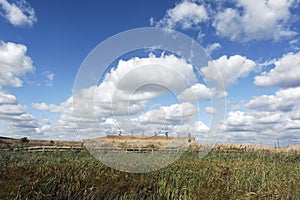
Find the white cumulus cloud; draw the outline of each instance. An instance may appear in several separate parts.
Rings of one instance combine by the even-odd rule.
[[[198,83],[194,85],[193,85],[189,88],[188,88],[179,95],[178,98],[182,101],[187,101],[192,102],[196,101],[207,100],[211,99],[211,96],[213,96],[215,91],[213,90],[215,89],[210,89],[205,86],[205,85]]]
[[[33,72],[35,69],[33,65],[33,63],[30,57],[26,55],[27,51],[27,47],[25,45],[13,43],[11,42],[5,42],[1,41],[0,44],[0,69],[1,67],[0,76],[0,87],[3,86],[21,87],[23,82],[20,78],[21,77],[25,75],[26,73]]]
[[[32,103],[32,107],[35,109],[45,111],[53,112],[53,113],[57,112],[61,112],[61,107],[57,105],[53,104],[39,103]]]
[[[7,104],[15,104],[17,101],[15,96],[6,92],[0,90],[0,105]]]
[[[300,52],[296,52],[298,53],[290,53],[285,55],[281,58],[278,60],[274,62],[275,67],[268,72],[263,72],[260,76],[256,76],[255,79],[254,83],[256,86],[263,87],[268,87],[277,86],[285,88],[288,87],[296,87],[300,86],[300,69],[299,71],[300,63]]]
[[[251,40],[270,39],[278,40],[282,38],[294,36],[297,33],[289,29],[289,19],[291,18],[291,14],[290,10],[293,6],[295,1],[285,0],[268,0],[270,1],[254,0],[250,1],[246,0],[237,0],[236,7],[226,8],[216,14],[214,19],[213,26],[216,28],[217,34],[228,38],[235,41],[240,40],[247,41]]]
[[[296,87],[298,88],[294,88],[282,89],[276,92],[275,95],[264,95],[256,97],[253,97],[246,105],[247,108],[255,110],[272,111],[288,111],[294,108],[300,101],[300,87]]]
[[[185,1],[183,1],[175,6],[174,8],[168,10],[165,15],[164,18],[157,22],[153,22],[153,19],[154,18],[150,19],[151,24],[158,26],[156,27],[174,28],[178,27],[184,29],[193,28],[198,27],[200,23],[205,21],[208,19],[208,15],[206,9],[203,5],[199,5],[193,2]]]
[[[151,110],[146,113],[138,118],[138,121],[145,124],[157,123],[163,125],[163,124],[170,125],[170,124],[175,125],[191,120],[191,119],[197,111],[197,107],[193,104],[186,102],[185,102],[181,104],[175,104],[168,106],[162,106],[157,109]]]
[[[217,112],[216,109],[210,106],[206,106],[208,107],[205,107],[205,111],[210,114],[215,114]]]
[[[0,0],[0,5],[2,9],[0,11],[0,15],[6,19],[8,21],[14,26],[23,26],[25,25],[32,26],[37,20],[34,9],[24,0],[19,0],[14,3],[10,3],[9,1],[5,0]]]
[[[38,128],[38,124],[33,116],[26,112],[27,106],[19,104],[16,97],[4,89],[6,86],[15,87],[21,87],[23,83],[21,77],[25,76],[27,73],[34,72],[35,69],[33,65],[30,57],[26,55],[27,49],[25,45],[12,43],[13,42],[5,42],[1,41],[0,44],[0,110],[0,124],[4,125],[4,130],[1,134],[6,136],[17,137],[31,136],[36,133],[36,129]]]
[[[33,116],[27,113],[26,112],[27,107],[18,103],[15,96],[8,93],[2,90],[0,90],[0,124],[4,125],[5,129],[5,131],[1,134],[11,137],[18,137],[33,136],[36,132],[37,127],[38,129],[38,124]]]
[[[299,124],[300,120],[291,119],[291,115],[297,111],[293,110],[287,112],[277,111],[251,111],[247,112],[241,111],[233,111],[229,112],[226,122],[225,129],[225,134],[232,139],[237,143],[247,143],[245,144],[253,143],[257,144],[261,143],[273,146],[275,142],[280,141],[282,145],[293,144],[300,142],[299,132],[300,128]]]
[[[224,83],[225,88],[227,88],[233,84],[237,82],[238,79],[242,77],[246,77],[250,72],[254,70],[256,63],[253,61],[243,56],[239,55],[235,55],[228,58],[225,54],[224,56],[221,57],[208,63],[208,66],[204,67],[201,68],[201,71],[206,81],[211,82],[211,81],[216,82],[218,82],[221,87]]]
[[[273,95],[264,95],[252,98],[252,99],[244,105],[250,111],[230,111],[226,120],[226,135],[237,141],[245,143],[262,143],[272,145],[278,140],[284,144],[294,144],[300,141],[299,133],[300,127],[299,125],[300,119],[299,111],[300,93],[299,87],[295,88],[280,89]]]
[[[145,109],[150,100],[169,92],[174,92],[175,95],[194,84],[197,80],[193,70],[193,67],[184,60],[171,55],[161,55],[159,58],[151,54],[146,58],[140,58],[136,57],[128,60],[120,60],[115,68],[113,68],[104,76],[103,80],[99,85],[95,85],[77,92],[65,101],[59,105],[40,103],[33,103],[32,107],[39,110],[44,110],[61,113],[58,120],[51,124],[47,124],[39,129],[40,132],[44,132],[44,135],[54,135],[54,137],[59,137],[58,133],[64,133],[65,137],[71,137],[78,129],[82,138],[87,138],[105,136],[100,134],[112,134],[117,133],[119,129],[125,127],[128,134],[132,132],[136,134],[141,134],[141,130],[147,126],[146,122],[151,121],[153,126],[146,129],[144,133],[154,134],[152,129],[162,127],[164,123],[167,130],[175,130],[180,122],[186,123],[197,110],[193,104],[189,103],[175,104],[154,109],[147,112]],[[143,114],[144,110],[147,114]]]
[[[211,54],[215,51],[221,48],[221,44],[219,43],[211,43],[213,44],[209,44],[206,48],[207,53],[210,54]]]

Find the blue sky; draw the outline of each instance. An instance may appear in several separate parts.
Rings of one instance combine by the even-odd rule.
[[[94,125],[80,122],[72,114],[73,87],[76,75],[84,59],[97,45],[115,34],[131,29],[145,27],[169,28],[183,33],[195,40],[206,49],[212,60],[205,69],[200,70],[205,81],[215,80],[213,65],[219,70],[225,85],[227,104],[224,130],[218,142],[255,143],[274,145],[278,138],[282,145],[300,144],[300,79],[299,0],[262,0],[248,1],[244,0],[212,1],[199,0],[187,1],[84,1],[14,1],[0,0],[0,70],[0,136],[25,137],[41,139],[64,139],[71,140],[79,138],[76,132],[76,125],[83,134],[90,133],[95,137],[98,130],[91,130]],[[181,131],[190,131],[201,134],[209,129],[209,120],[213,113],[206,95],[208,90],[195,82],[193,87],[186,87],[185,90],[192,88],[201,100],[200,104],[201,118],[188,125],[182,121],[176,121],[176,110],[193,110],[193,105],[186,102],[177,103],[173,100],[169,102],[157,94],[165,94],[162,88],[151,89],[149,98],[141,100],[137,93],[134,97],[136,102],[132,116],[136,122],[144,126],[151,121],[152,125],[149,130],[156,126],[173,131],[179,122],[187,126]],[[115,75],[120,75],[122,69],[135,69],[134,58],[139,64],[152,63],[177,63],[188,68],[189,63],[171,55],[155,55],[155,58],[138,53],[134,56],[123,58],[123,66],[116,60]],[[113,84],[112,73],[108,70],[107,80],[94,88],[94,95],[99,96],[99,118],[98,124],[101,130],[115,132],[121,127],[114,127],[115,119],[102,107],[107,101],[101,97],[110,91],[107,85]],[[82,101],[89,102],[89,92],[86,96],[82,96]],[[196,113],[182,113],[188,118]],[[181,70],[182,74],[190,75],[188,70]],[[148,69],[149,74],[157,71]],[[166,116],[174,118],[166,121]],[[135,130],[128,127],[129,132]],[[173,82],[167,83],[172,87]],[[213,87],[209,92],[214,93]],[[156,105],[151,111],[152,104]],[[181,100],[187,98],[181,96]],[[79,113],[85,113],[83,109]],[[160,117],[164,118],[162,123]]]

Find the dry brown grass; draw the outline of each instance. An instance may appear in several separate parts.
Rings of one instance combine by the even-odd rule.
[[[146,137],[136,136],[115,136],[109,135],[111,136],[102,137],[91,139],[85,140],[84,143],[86,146],[99,147],[105,147],[113,145],[113,146],[123,148],[169,148],[167,147],[173,148],[177,148],[175,147],[181,148],[184,146],[188,147],[189,145],[193,143],[193,140],[192,142],[188,142],[188,138],[182,137],[172,137],[156,136],[150,137],[144,136]]]
[[[104,141],[109,143],[113,143],[114,145],[124,147],[124,145],[130,147],[137,145],[139,147],[146,147],[150,145],[148,144],[153,144],[153,147],[160,148],[176,141],[181,142],[187,141],[188,138],[165,137],[163,136],[143,137],[131,136],[115,136],[109,135],[111,136],[102,137],[85,141],[85,142],[96,141]],[[243,150],[248,152],[264,150],[275,152],[290,153],[300,153],[300,145],[295,145],[287,147],[276,148],[260,144],[218,144],[213,146],[213,150]],[[20,139],[17,139],[5,137],[0,137],[0,147],[4,148],[11,147],[13,148],[22,146],[67,146],[78,147],[83,146],[83,142],[71,141],[60,141],[38,140],[29,140],[29,142],[25,144],[21,144]],[[206,145],[201,144],[197,144],[192,142],[188,145],[193,149],[200,149]]]
[[[22,146],[66,146],[79,147],[83,145],[82,142],[74,141],[64,141],[46,140],[28,140],[28,143],[23,143],[22,144],[21,139],[10,138],[6,137],[0,137],[0,147],[5,148],[14,148]]]
[[[292,153],[300,153],[300,145],[295,145],[287,147],[282,147],[278,148],[272,147],[266,145],[258,144],[217,144],[219,145],[215,145],[213,149],[216,150],[243,150],[248,152],[265,150],[273,152]]]

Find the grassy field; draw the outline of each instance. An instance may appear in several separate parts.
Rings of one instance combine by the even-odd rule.
[[[118,171],[105,166],[93,158],[87,151],[43,152],[17,152],[0,150],[0,199],[219,199],[300,199],[300,154],[275,153],[264,150],[253,152],[247,152],[243,151],[226,153],[222,152],[212,152],[203,159],[199,159],[196,152],[190,151],[183,154],[181,158],[171,165],[163,169],[145,174],[131,174]]]

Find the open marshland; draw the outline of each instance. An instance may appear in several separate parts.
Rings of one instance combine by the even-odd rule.
[[[162,169],[148,173],[138,174],[121,172],[106,166],[92,157],[87,150],[75,151],[73,150],[44,152],[36,152],[5,150],[1,150],[0,163],[0,199],[300,199],[300,153],[277,152],[268,150],[244,151],[228,151],[218,150],[210,152],[206,157],[199,159],[197,151],[187,150],[180,158],[172,164]]]

